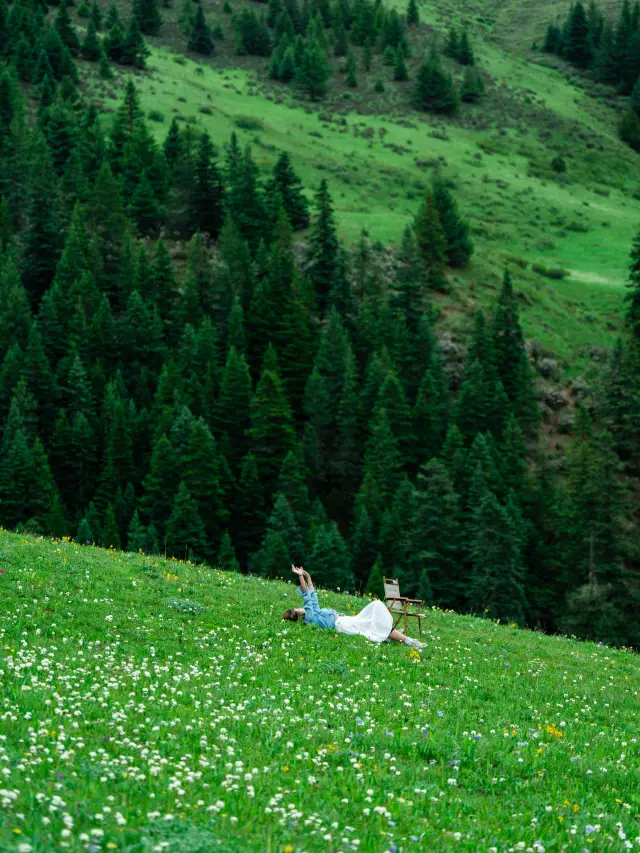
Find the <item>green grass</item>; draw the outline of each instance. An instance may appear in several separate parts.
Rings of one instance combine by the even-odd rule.
[[[624,850],[621,831],[638,846],[640,806],[637,713],[640,691],[639,659],[633,653],[497,625],[489,621],[433,610],[427,623],[427,647],[421,657],[398,644],[372,645],[365,640],[280,621],[282,609],[297,603],[293,586],[146,556],[0,533],[0,682],[2,695],[0,851],[167,851],[171,853],[278,853],[420,851]],[[321,592],[321,603],[356,612],[364,600]]]

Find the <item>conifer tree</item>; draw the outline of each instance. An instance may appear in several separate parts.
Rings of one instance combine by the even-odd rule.
[[[277,68],[277,78],[282,82],[287,83],[295,79],[297,71],[295,53],[292,47],[288,46],[284,51],[282,57],[278,63]]]
[[[248,453],[242,461],[233,519],[234,539],[241,565],[246,566],[248,556],[258,550],[263,532],[265,521],[265,505],[263,487],[259,480],[256,460],[252,453]]]
[[[417,26],[420,22],[419,12],[416,0],[409,0],[406,17],[407,19],[407,24],[410,26]]]
[[[471,539],[472,572],[468,594],[469,605],[473,610],[486,613],[489,618],[522,623],[525,617],[526,603],[523,580],[524,570],[517,533],[513,521],[492,492],[488,491],[473,512],[470,534]]]
[[[372,63],[373,49],[371,41],[368,37],[364,42],[362,54],[362,59],[363,69],[368,73],[371,69]]]
[[[109,503],[106,509],[100,542],[101,546],[105,548],[109,548],[120,549],[121,541],[113,505]]]
[[[143,70],[146,66],[146,57],[150,54],[140,30],[140,27],[136,15],[132,13],[128,29],[123,42],[120,59],[118,60],[121,64],[135,67]]]
[[[356,73],[356,60],[353,51],[350,49],[347,56],[346,69],[346,76],[345,81],[346,85],[352,88],[356,88],[358,84]]]
[[[332,201],[326,180],[322,179],[315,201],[317,211],[317,215],[312,227],[310,239],[308,272],[313,284],[320,315],[324,314],[330,292],[334,283],[338,268],[338,252],[339,248],[334,217]]]
[[[216,240],[222,228],[224,218],[225,192],[220,173],[214,159],[214,148],[209,136],[205,131],[200,138],[197,150],[196,161],[194,165],[194,178],[188,205],[188,217],[189,227],[192,232],[200,231],[209,235],[211,239]]]
[[[303,411],[307,418],[304,429],[303,443],[305,464],[311,476],[312,492],[326,495],[329,489],[330,431],[332,420],[329,404],[329,395],[326,381],[316,366],[309,377],[304,392]]]
[[[101,9],[96,0],[92,0],[90,12],[90,18],[97,32],[101,30],[103,21]]]
[[[445,285],[444,270],[447,248],[447,241],[432,192],[428,192],[417,214],[413,225],[422,266],[429,287],[433,289],[440,289]]]
[[[476,68],[467,67],[465,70],[462,83],[460,89],[460,100],[467,103],[475,103],[483,96],[485,89],[484,82],[481,74]]]
[[[412,552],[414,556],[414,569],[419,579],[426,572],[434,599],[440,606],[453,609],[464,605],[467,582],[460,558],[461,523],[459,501],[451,476],[442,462],[434,458],[420,468],[416,485],[416,515],[413,533]]]
[[[385,504],[389,504],[401,479],[401,467],[402,461],[396,438],[391,429],[386,409],[381,407],[371,425],[371,431],[365,447],[364,472],[371,475],[382,500]]]
[[[99,251],[101,272],[99,283],[107,289],[118,281],[127,221],[124,213],[123,202],[119,186],[109,163],[105,160],[99,170],[86,210],[87,225],[94,235],[95,247]]]
[[[240,567],[236,557],[235,550],[229,532],[226,530],[222,537],[216,563],[216,567],[221,570],[225,571],[240,572]]]
[[[267,212],[264,200],[264,194],[257,166],[252,156],[250,147],[247,147],[240,159],[229,184],[227,209],[233,220],[241,237],[247,241],[250,251],[254,257],[262,240],[268,232]]]
[[[367,586],[377,555],[375,546],[376,542],[372,522],[365,507],[361,507],[357,516],[354,531],[349,544],[351,556],[351,566],[356,582],[360,589]]]
[[[28,212],[28,225],[24,235],[24,248],[22,264],[23,282],[33,306],[37,306],[52,281],[58,259],[62,248],[60,234],[62,224],[58,181],[55,171],[51,151],[43,138],[38,147],[38,160],[31,185]]]
[[[143,524],[141,523],[138,510],[136,509],[131,520],[128,530],[127,539],[127,550],[133,552],[138,552],[144,549],[146,535],[146,531]]]
[[[289,451],[283,461],[280,471],[277,484],[277,492],[285,497],[290,507],[300,531],[305,531],[308,526],[311,513],[311,505],[306,480],[306,473],[300,447],[295,451]]]
[[[473,66],[475,61],[474,55],[468,35],[467,30],[463,28],[459,42],[456,57],[459,63],[464,66]]]
[[[252,391],[250,374],[243,354],[237,352],[233,345],[228,352],[225,367],[221,377],[219,394],[214,414],[215,429],[226,457],[234,472],[239,472],[241,461],[246,456],[249,441],[246,434],[250,424],[250,412]]]
[[[22,283],[18,264],[14,253],[10,252],[3,257],[0,267],[0,352],[6,353],[13,344],[18,344],[24,348],[27,343],[33,323],[31,310],[27,293]]]
[[[630,259],[628,281],[628,291],[624,298],[628,304],[627,311],[627,321],[632,331],[633,336],[640,341],[640,231],[635,235],[630,254]]]
[[[67,0],[61,0],[59,7],[58,13],[55,19],[54,26],[59,35],[62,42],[69,50],[73,54],[78,54],[80,45],[79,40],[72,23],[69,13]]]
[[[451,75],[444,71],[436,54],[432,53],[419,67],[415,82],[413,99],[415,107],[420,110],[442,114],[454,114],[457,110],[458,103],[456,93]]]
[[[396,82],[403,82],[408,80],[408,73],[404,56],[404,52],[401,46],[398,46],[395,51],[395,58],[394,71],[393,75]]]
[[[179,468],[175,453],[166,435],[162,435],[155,443],[150,462],[149,471],[145,479],[143,489],[142,508],[145,516],[155,523],[156,528],[162,531],[172,509],[173,498],[176,493],[179,482]]]
[[[188,44],[188,49],[196,53],[206,56],[214,55],[215,47],[210,29],[206,22],[203,9],[201,4],[197,4],[193,26]]]
[[[412,420],[414,440],[410,461],[413,467],[426,463],[430,459],[438,454],[442,446],[446,425],[444,400],[431,371],[427,370],[424,374],[418,390],[415,404],[412,411]]]
[[[87,517],[85,515],[80,521],[75,539],[75,541],[82,545],[91,545],[95,543],[95,538],[88,521]]]
[[[223,463],[214,438],[206,424],[202,420],[198,420],[191,431],[188,443],[181,460],[181,473],[183,482],[196,505],[201,518],[204,522],[207,546],[206,554],[213,554],[212,548],[217,548],[229,515],[226,505],[226,497],[224,493],[223,472]]]
[[[134,0],[133,9],[138,21],[141,32],[146,35],[157,35],[163,23],[159,9],[158,0]]]
[[[265,529],[265,541],[277,534],[281,534],[287,545],[288,550],[294,563],[304,562],[305,556],[304,542],[301,531],[297,523],[291,507],[285,496],[281,493],[276,493],[273,504],[273,508]],[[263,549],[265,543],[263,539]]]
[[[301,180],[295,172],[288,152],[282,152],[273,170],[273,178],[267,189],[271,193],[275,191],[280,193],[282,204],[290,224],[294,231],[306,229],[309,225],[310,219],[308,202],[303,192]]]
[[[120,24],[116,24],[107,30],[108,31],[104,37],[102,46],[106,57],[115,62],[121,62],[124,54],[125,34]]]
[[[92,61],[99,61],[101,54],[101,42],[97,35],[96,27],[92,18],[90,18],[87,28],[87,32],[84,41],[83,40],[81,51],[83,58]]]
[[[563,56],[570,62],[580,68],[587,68],[593,60],[593,48],[589,26],[583,4],[578,0],[569,14],[566,36],[563,40]]]
[[[330,71],[325,51],[315,36],[306,41],[300,60],[296,65],[296,82],[302,90],[311,100],[316,101],[322,99],[326,93],[326,86]]]
[[[282,462],[288,451],[294,448],[295,434],[290,406],[283,389],[279,374],[275,351],[270,344],[265,355],[262,374],[258,383],[251,407],[251,426],[248,432],[251,440],[252,452],[255,457],[260,479],[267,493],[273,490]]]
[[[166,532],[166,545],[168,553],[173,556],[185,559],[200,561],[205,557],[207,549],[204,529],[197,505],[190,495],[184,482],[181,482],[173,503],[171,514],[167,523]]]
[[[382,600],[384,596],[384,592],[383,573],[384,569],[380,554],[378,553],[368,578],[366,586],[364,590],[364,594],[373,596],[378,599]]]
[[[448,264],[452,267],[463,267],[467,265],[473,252],[473,243],[469,236],[469,227],[459,214],[455,199],[443,180],[434,180],[433,185],[433,200],[446,241],[446,247],[445,252]]]
[[[281,532],[270,532],[264,539],[263,544],[259,551],[253,555],[250,564],[250,572],[269,578],[282,578],[283,566],[291,566],[292,558],[284,536]]]
[[[510,274],[505,271],[502,289],[498,301],[493,321],[493,337],[498,375],[512,408],[524,431],[529,435],[535,434],[539,421],[539,410],[519,319],[516,299],[513,290]]]
[[[334,30],[334,55],[337,57],[342,57],[347,55],[348,49],[348,38],[346,29],[342,17]]]
[[[355,580],[350,568],[350,562],[348,550],[335,522],[330,522],[318,530],[313,549],[308,560],[311,567],[311,571],[318,585],[348,591],[354,588]]]

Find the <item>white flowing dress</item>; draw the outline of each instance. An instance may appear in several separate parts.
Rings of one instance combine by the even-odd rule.
[[[335,616],[335,631],[349,635],[361,635],[373,642],[380,643],[387,639],[393,628],[393,618],[387,607],[379,600],[374,600],[367,605],[356,616]]]

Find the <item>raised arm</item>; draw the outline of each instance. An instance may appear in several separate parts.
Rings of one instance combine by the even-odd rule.
[[[309,575],[306,571],[299,567],[292,566],[292,570],[298,577],[300,581],[300,591],[303,597],[305,613],[308,621],[313,622],[319,613],[319,605],[316,593]]]

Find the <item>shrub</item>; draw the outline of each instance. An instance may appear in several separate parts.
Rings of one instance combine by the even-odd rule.
[[[199,603],[186,599],[172,598],[165,601],[166,606],[182,614],[191,615],[199,615],[205,612],[205,607]]]
[[[553,170],[557,173],[562,173],[566,172],[566,163],[563,157],[559,156],[555,156],[551,162],[551,166]]]
[[[148,118],[153,121],[160,123],[165,121],[165,117],[164,114],[157,110],[150,110],[148,114]]]
[[[213,115],[214,111],[213,108],[207,105],[204,105],[199,107],[199,112],[206,115]]]
[[[234,123],[236,127],[246,130],[264,130],[264,124],[260,119],[249,116],[239,115],[234,118]]]
[[[384,85],[383,80],[379,78],[376,82],[374,86],[374,90],[379,93],[386,91]]]
[[[547,278],[556,280],[563,279],[567,274],[566,270],[559,268],[547,268],[540,264],[532,264],[532,270],[537,274]]]
[[[557,378],[559,371],[559,367],[557,361],[551,358],[542,358],[537,363],[537,367],[538,371],[544,378],[551,379]]]

